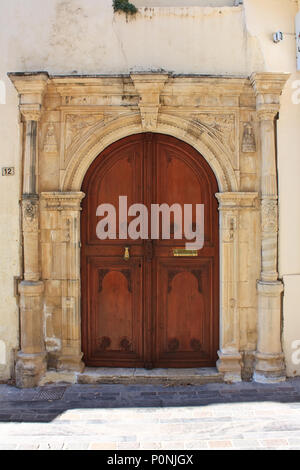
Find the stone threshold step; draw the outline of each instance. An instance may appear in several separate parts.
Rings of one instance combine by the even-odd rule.
[[[155,384],[163,383],[186,384],[202,384],[212,382],[223,382],[223,374],[219,373],[216,368],[212,367],[200,368],[174,369],[153,369],[149,370],[140,368],[136,369],[132,368],[90,367],[86,367],[82,373],[77,375],[77,383],[88,384],[106,383]]]
[[[158,368],[150,370],[139,368],[112,368],[106,367],[100,368],[86,367],[82,373],[75,372],[48,370],[40,381],[39,385],[43,385],[62,382],[84,384],[96,384],[105,383],[110,384],[114,383],[123,384],[173,384],[180,385],[195,384],[220,383],[224,382],[224,375],[215,368]]]
[[[216,368],[159,368],[149,370],[141,368],[91,368],[87,367],[83,372],[77,375],[77,383],[86,384],[108,383],[151,384],[169,383],[180,384],[202,384],[212,382],[223,382],[223,374],[219,373]]]

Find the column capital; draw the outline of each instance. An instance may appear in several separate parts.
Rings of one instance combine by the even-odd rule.
[[[290,73],[278,73],[266,72],[264,73],[255,73],[251,75],[250,80],[256,95],[256,106],[258,119],[262,121],[273,121],[280,109],[280,96],[286,83],[290,76]]]
[[[22,117],[24,121],[39,121],[41,116],[42,111],[42,107],[41,104],[20,104],[19,107],[20,112]]]
[[[67,210],[80,211],[81,209],[81,200],[85,197],[85,193],[79,191],[77,192],[42,192],[40,195],[41,202],[44,210],[48,210],[67,211]]]
[[[280,96],[286,83],[290,76],[290,73],[279,73],[265,72],[263,73],[253,73],[250,78],[250,80],[256,94],[256,95],[261,94],[268,94]]]
[[[257,209],[258,205],[258,192],[225,192],[223,193],[216,193],[215,195],[219,203],[219,210],[238,210],[243,208],[252,209]]]
[[[15,87],[19,95],[19,108],[22,116],[25,121],[39,121],[41,114],[43,97],[49,80],[49,76],[47,72],[40,72],[36,73],[9,73],[8,75]]]

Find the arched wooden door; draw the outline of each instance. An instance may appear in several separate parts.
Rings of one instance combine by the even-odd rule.
[[[112,144],[97,157],[90,167],[85,177],[82,189],[86,195],[83,201],[81,224],[82,247],[81,254],[82,340],[85,364],[91,366],[132,367],[203,367],[216,365],[219,330],[219,237],[217,200],[214,195],[218,190],[216,179],[205,159],[193,148],[178,139],[165,135],[149,133],[130,136]],[[135,203],[143,203],[150,210],[151,204],[204,204],[205,236],[204,246],[196,256],[174,256],[174,249],[184,249],[186,239],[175,239],[171,228],[171,239],[145,240],[119,239],[118,223],[117,228],[116,239],[98,240],[96,233],[96,226],[100,219],[96,215],[96,208],[104,202],[118,207],[120,195],[128,197],[128,207]],[[124,260],[125,247],[129,247],[130,260]]]

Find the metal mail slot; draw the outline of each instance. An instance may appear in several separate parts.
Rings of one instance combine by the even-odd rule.
[[[198,252],[197,250],[179,249],[173,249],[173,256],[198,256]]]

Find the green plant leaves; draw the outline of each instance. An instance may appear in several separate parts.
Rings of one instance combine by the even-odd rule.
[[[132,3],[129,3],[129,0],[113,0],[113,8],[115,12],[118,11],[122,11],[128,14],[133,14],[137,13],[138,10],[137,9]]]

